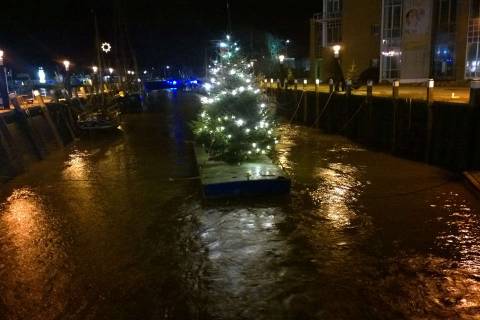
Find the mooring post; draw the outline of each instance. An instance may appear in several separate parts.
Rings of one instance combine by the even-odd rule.
[[[5,69],[4,60],[4,53],[1,49],[0,52],[0,97],[2,98],[3,106],[4,109],[10,109],[10,102],[8,85],[6,67]]]
[[[468,144],[466,147],[468,151],[467,156],[467,160],[464,167],[470,166],[473,164],[477,164],[480,157],[480,151],[477,146],[479,142],[478,131],[478,123],[480,116],[480,80],[472,80],[470,84],[470,96],[468,112],[467,119],[467,124]]]
[[[306,87],[308,83],[308,80],[306,79],[304,79],[303,84],[304,103],[304,114],[303,119],[304,123],[307,124],[308,118],[308,103]]]
[[[320,115],[320,111],[319,96],[319,87],[320,81],[321,80],[317,79],[315,81],[315,111],[316,109],[315,116],[316,114],[315,119],[318,120],[318,119]],[[317,121],[316,121],[315,125],[318,129],[319,125],[319,121]]]
[[[367,83],[367,100],[370,101],[371,101],[373,94],[373,82],[372,80],[368,80]]]
[[[397,126],[397,108],[399,93],[400,81],[398,80],[394,80],[392,84],[392,101],[393,105],[392,116],[392,144],[391,149],[393,154],[396,150],[396,146]]]
[[[373,112],[373,108],[372,104],[373,100],[373,81],[368,79],[367,84],[367,90],[366,101],[368,109],[368,122],[369,126],[368,133],[368,139],[371,144],[374,138],[374,133]]]
[[[332,94],[334,90],[334,80],[331,78],[330,77],[328,84],[329,82],[329,93]]]
[[[351,95],[352,89],[352,80],[348,79],[347,79],[345,83],[346,85],[346,95],[349,96]]]
[[[434,118],[433,109],[432,107],[433,101],[434,79],[429,79],[427,83],[427,108],[428,112],[427,119],[427,134],[425,161],[430,164],[431,157],[431,153],[433,141],[433,116]]]

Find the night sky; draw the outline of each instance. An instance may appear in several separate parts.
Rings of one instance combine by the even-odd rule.
[[[204,50],[210,40],[218,39],[226,34],[227,26],[226,1],[195,1],[191,0],[159,1],[130,0],[106,1],[8,1],[2,1],[0,25],[0,45],[7,53],[10,67],[20,70],[31,70],[40,65],[54,69],[56,62],[68,58],[78,66],[90,66],[94,61],[94,27],[92,10],[95,11],[100,22],[100,33],[103,40],[114,43],[116,9],[120,10],[121,16],[127,23],[129,33],[141,67],[168,65],[177,66],[182,65],[198,69],[204,64]],[[310,2],[306,1],[296,7],[295,1],[288,5],[275,1],[230,0],[233,36],[242,39],[248,39],[255,33],[270,32],[279,37],[292,40],[294,49],[301,55],[306,56],[308,45],[308,20],[312,14],[321,10],[321,1]],[[244,46],[249,44],[240,43]]]

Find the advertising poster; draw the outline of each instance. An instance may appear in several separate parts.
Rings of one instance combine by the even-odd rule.
[[[429,77],[431,44],[431,32],[432,12],[433,0],[403,0],[403,22],[402,45],[402,53],[401,78],[405,80],[420,81],[427,79]]]

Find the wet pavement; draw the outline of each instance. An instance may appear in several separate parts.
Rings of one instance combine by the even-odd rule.
[[[421,319],[480,319],[480,203],[459,177],[440,169],[366,150],[341,137],[324,135],[303,127],[282,125],[278,161],[294,179],[291,197],[205,203],[201,200],[186,120],[191,116],[192,97],[172,94],[170,100],[160,99],[155,102],[160,112],[126,116],[118,135],[85,137],[66,149],[35,165],[25,174],[2,186],[0,196],[0,319]]]

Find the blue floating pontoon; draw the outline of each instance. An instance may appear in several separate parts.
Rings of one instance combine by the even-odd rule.
[[[270,195],[289,194],[291,186],[291,181],[282,169],[265,156],[254,162],[245,162],[238,165],[233,165],[220,161],[209,160],[208,155],[201,147],[196,146],[195,151],[204,197],[210,199],[262,196]]]

